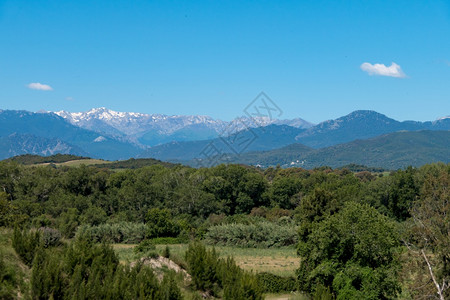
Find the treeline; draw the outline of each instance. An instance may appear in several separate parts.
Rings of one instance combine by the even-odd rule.
[[[136,243],[143,240],[167,238],[183,240],[202,239],[212,244],[252,247],[276,247],[296,244],[300,258],[295,287],[312,295],[352,299],[389,299],[401,296],[406,298],[424,295],[448,297],[450,280],[449,196],[450,165],[434,164],[387,173],[353,172],[347,169],[334,170],[324,167],[315,170],[270,168],[265,170],[236,165],[223,165],[211,168],[196,169],[183,166],[166,167],[159,165],[117,172],[95,167],[25,167],[13,162],[0,162],[0,226],[12,227],[16,225],[37,228],[51,228],[61,233],[62,237],[71,239],[75,236],[89,236],[91,241]],[[218,287],[224,288],[219,281],[213,281]]]
[[[14,215],[14,221],[32,224],[38,227],[45,226],[57,227],[66,237],[73,237],[78,226],[83,224],[96,225],[107,223],[130,222],[146,222],[146,215],[149,209],[155,208],[166,209],[183,231],[189,233],[196,233],[202,222],[212,215],[227,216],[251,213],[252,209],[257,208],[294,210],[303,199],[310,199],[319,190],[323,190],[344,201],[351,199],[369,199],[373,205],[390,216],[403,218],[409,214],[407,204],[412,202],[418,186],[407,186],[407,179],[413,175],[414,170],[398,171],[385,178],[379,178],[368,172],[353,173],[347,170],[333,170],[324,168],[316,170],[290,169],[268,169],[264,171],[236,165],[222,166],[206,169],[197,169],[181,166],[169,168],[158,165],[131,170],[116,172],[101,168],[83,166],[58,168],[46,167],[24,167],[16,163],[0,162],[0,188],[5,194],[1,197],[8,200],[8,216]],[[0,220],[4,225],[8,225],[8,219]],[[407,194],[395,189],[408,189]],[[386,197],[377,193],[387,193]],[[402,181],[396,186],[395,181]]]

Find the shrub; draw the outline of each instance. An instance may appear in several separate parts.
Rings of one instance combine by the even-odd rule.
[[[217,281],[216,267],[218,256],[214,249],[208,252],[205,247],[199,242],[195,242],[190,244],[186,252],[185,257],[188,267],[189,274],[191,275],[194,283],[197,289],[206,290],[211,290]]]
[[[120,264],[118,259],[111,247],[104,244],[98,245],[84,238],[78,238],[60,251],[54,251],[40,247],[37,252],[33,265],[31,279],[31,299],[175,299],[181,299],[181,293],[171,274],[160,284],[151,268],[139,262],[132,268]]]
[[[47,227],[43,227],[38,230],[41,232],[41,240],[42,244],[45,248],[53,246],[57,246],[60,244],[61,234],[58,230],[51,228]]]
[[[170,237],[161,237],[157,238],[154,238],[150,239],[154,245],[162,245],[179,244],[186,243],[188,240],[186,238],[176,237],[178,238]]]
[[[145,239],[147,228],[145,224],[141,223],[119,222],[120,223],[108,224],[102,224],[97,226],[83,225],[78,228],[76,235],[77,237],[85,235],[89,236],[94,242],[103,242],[120,243],[133,244],[138,243]]]
[[[253,224],[224,224],[210,227],[205,237],[205,240],[208,244],[230,246],[249,247],[263,247],[261,248],[288,246],[296,244],[298,239],[296,228],[293,224],[276,224],[264,221]]]
[[[181,229],[178,223],[173,221],[170,210],[166,209],[153,208],[148,211],[146,216],[146,220],[148,228],[148,237],[152,238],[163,237],[174,237],[178,236],[181,231]]]
[[[16,252],[27,266],[31,266],[32,264],[36,249],[38,248],[40,241],[40,231],[30,231],[20,230],[16,227],[13,234],[12,245]]]
[[[195,242],[190,244],[186,254],[186,259],[188,266],[188,271],[192,276],[195,286],[199,289],[217,294],[216,290],[221,287],[223,290],[223,300],[240,300],[251,299],[258,300],[262,299],[262,294],[256,278],[253,274],[245,272],[237,266],[234,260],[229,257],[226,259],[219,259],[217,254],[214,249],[210,250],[206,250],[205,246],[199,242]]]
[[[290,292],[296,290],[296,281],[294,277],[283,277],[279,276],[269,273],[264,272],[262,273],[258,273],[256,276],[258,284],[262,291],[266,293],[271,293]]]
[[[4,254],[1,250],[0,253],[0,299],[15,299],[15,290],[18,282],[17,281],[16,274],[14,270],[10,267],[5,264],[4,259]]]
[[[163,254],[162,256],[166,258],[170,258],[170,249],[166,244],[165,250],[164,248]]]

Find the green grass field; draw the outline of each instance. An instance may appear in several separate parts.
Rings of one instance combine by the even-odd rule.
[[[299,259],[296,254],[295,247],[271,248],[265,249],[243,248],[223,246],[214,247],[221,257],[225,257],[232,256],[241,268],[248,271],[259,272],[268,272],[282,276],[295,276],[295,271],[299,266]],[[136,245],[122,244],[114,244],[113,247],[122,262],[126,263],[136,259],[133,252],[133,247]],[[187,244],[177,244],[175,245],[169,245],[170,253],[180,259],[183,259],[188,246]],[[161,253],[166,246],[164,245],[156,245],[156,252]],[[212,248],[211,246],[207,246],[208,248]]]
[[[59,166],[68,166],[77,167],[83,165],[91,165],[104,164],[111,163],[113,162],[97,159],[83,159],[79,160],[73,160],[61,163],[54,163],[54,165]],[[36,164],[31,166],[43,166],[51,164],[52,163],[43,163],[41,164]]]
[[[295,276],[295,271],[299,266],[299,259],[296,254],[295,247],[274,248],[262,249],[216,246],[215,248],[221,257],[232,256],[240,267],[245,270],[255,272],[268,272],[282,276]],[[123,244],[112,244],[113,248],[117,254],[121,262],[125,264],[135,260],[139,257],[134,256],[133,248],[137,245]],[[269,294],[265,295],[265,299],[272,300],[306,300],[310,298],[300,293],[285,293],[283,294]],[[184,261],[184,255],[188,247],[188,244],[176,244],[174,245],[168,245],[170,250],[173,261]],[[167,245],[156,245],[156,251],[161,254]],[[187,294],[187,290],[183,289],[183,293],[188,300],[191,296]],[[212,246],[207,246],[207,248],[212,248]]]

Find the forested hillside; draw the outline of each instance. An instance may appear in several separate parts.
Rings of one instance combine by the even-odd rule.
[[[402,132],[397,132],[388,134],[365,140],[358,140],[321,149],[312,149],[300,144],[294,144],[281,148],[268,151],[254,152],[245,153],[238,155],[230,155],[225,159],[232,163],[240,163],[265,167],[280,165],[285,168],[295,166],[309,169],[324,166],[328,166],[336,168],[351,164],[357,164],[383,168],[393,170],[406,167],[411,165],[417,167],[425,164],[439,161],[448,163],[450,158],[450,131],[426,131]],[[195,160],[191,164],[196,165]]]

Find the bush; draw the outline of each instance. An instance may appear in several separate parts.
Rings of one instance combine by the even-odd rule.
[[[1,250],[0,253],[0,299],[15,299],[16,294],[15,296],[16,291],[15,290],[18,282],[17,281],[16,275],[14,270],[5,264],[4,259],[4,254]]]
[[[138,243],[145,239],[147,230],[147,226],[142,223],[120,222],[119,223],[109,224],[102,224],[97,226],[83,225],[78,228],[76,235],[77,237],[85,235],[89,236],[94,242],[101,242],[120,243],[133,244]]]
[[[283,277],[279,276],[269,273],[264,272],[262,273],[258,273],[256,276],[258,284],[262,291],[266,293],[271,293],[290,292],[296,290],[296,279],[293,277]]]
[[[30,231],[20,230],[16,227],[13,234],[12,245],[16,252],[27,266],[31,267],[34,258],[35,252],[38,247],[40,243],[40,239],[41,239],[39,231]]]
[[[181,299],[181,293],[171,274],[160,283],[151,268],[141,263],[131,267],[121,265],[115,253],[111,247],[104,244],[99,245],[80,237],[59,251],[53,251],[39,247],[33,265],[31,279],[31,299],[175,299]]]
[[[188,270],[192,277],[194,283],[197,288],[203,290],[216,294],[218,288],[223,288],[223,300],[240,300],[251,299],[258,300],[262,299],[262,294],[256,278],[253,274],[245,272],[237,266],[234,260],[229,257],[226,259],[219,259],[217,254],[214,249],[208,251],[200,242],[195,242],[190,244],[186,254],[186,259],[188,266]]]
[[[154,245],[169,245],[186,243],[188,241],[186,238],[176,237],[178,238],[170,237],[161,237],[157,238],[154,238],[150,239]]]
[[[166,246],[163,252],[163,255],[162,256],[166,258],[170,258],[170,248],[167,246]]]
[[[148,237],[152,238],[163,237],[174,237],[178,236],[181,231],[180,225],[176,222],[174,222],[169,209],[165,209],[153,208],[148,211],[146,216],[146,220],[148,228]]]
[[[41,240],[42,244],[45,248],[53,246],[57,246],[60,244],[61,234],[58,230],[51,228],[47,227],[43,227],[38,230],[41,232]]]
[[[192,277],[194,284],[197,289],[205,290],[212,290],[213,286],[217,281],[216,267],[218,256],[214,249],[208,252],[205,247],[199,242],[195,242],[190,244],[185,254],[185,258],[188,266],[189,273]]]
[[[216,245],[247,247],[259,247],[263,248],[287,246],[296,244],[298,239],[296,226],[290,224],[276,224],[268,222],[259,222],[255,224],[224,224],[210,227],[205,237],[206,243]]]

